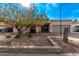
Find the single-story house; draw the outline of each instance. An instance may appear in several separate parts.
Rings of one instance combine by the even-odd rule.
[[[71,25],[71,33],[74,33],[79,32],[79,24],[75,24]]]
[[[68,28],[70,33],[70,27],[72,24],[72,20],[60,20],[62,21],[58,20],[50,20],[47,22],[49,23],[42,26],[39,26],[38,29],[38,31],[43,33],[44,32],[59,33],[60,33],[61,30],[62,34],[64,32],[64,28]],[[14,27],[12,24],[6,24],[2,22],[0,22],[0,32],[4,31],[5,32],[15,32]],[[36,27],[34,26],[30,28],[30,32],[36,32]]]
[[[70,33],[70,27],[72,24],[72,20],[60,20],[62,21],[58,20],[50,20],[47,22],[49,23],[40,27],[39,26],[39,30],[38,28],[39,32],[43,32],[41,33],[45,32],[56,33],[60,33],[60,30],[62,34],[64,32],[64,28],[68,28]],[[32,31],[34,31],[35,33],[36,27],[32,27],[31,30]]]

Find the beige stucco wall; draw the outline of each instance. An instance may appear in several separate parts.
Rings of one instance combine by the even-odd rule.
[[[50,24],[55,25],[71,25],[72,23],[72,21],[60,21],[62,22],[58,21],[50,21]]]
[[[60,27],[63,34],[64,30],[64,28],[69,28],[69,32],[70,30],[70,26],[72,25],[72,21],[61,21],[61,23],[60,25],[60,21],[50,21],[50,32],[55,33],[60,33]],[[61,27],[59,26],[61,25]]]

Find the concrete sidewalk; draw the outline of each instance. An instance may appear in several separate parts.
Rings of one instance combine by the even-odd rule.
[[[70,33],[68,38],[70,43],[75,43],[73,44],[79,45],[79,33]]]
[[[75,45],[79,46],[79,38],[73,37],[69,36],[71,37],[68,37],[69,43],[75,44]]]
[[[79,53],[59,53],[61,54],[55,53],[0,53],[0,56],[79,56]]]

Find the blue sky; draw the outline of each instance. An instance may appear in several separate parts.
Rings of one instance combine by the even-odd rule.
[[[47,3],[43,4],[42,3],[38,4],[38,7],[41,7],[39,8],[43,10],[43,8],[46,13],[49,19],[53,20],[53,19],[57,20],[60,19],[58,20],[62,19],[66,20],[73,19],[79,19],[79,3]],[[60,14],[61,15],[61,19],[60,16]],[[61,7],[61,10],[60,9]],[[60,13],[61,11],[61,14]]]
[[[62,3],[61,6],[61,13],[62,19],[79,19],[79,3]]]
[[[69,20],[70,19],[79,19],[79,3],[60,3],[62,4],[58,3],[36,3],[37,6],[39,10],[39,12],[43,12],[42,11],[46,13],[47,17],[51,20],[54,20],[52,19],[57,20],[59,19],[60,21],[60,10],[61,12],[61,19]],[[5,5],[5,7],[6,7],[6,6]],[[62,7],[60,7],[60,6],[61,6]],[[61,11],[60,9],[61,8]]]
[[[45,8],[45,10],[47,14],[48,17],[52,20],[53,19],[58,20],[58,19],[63,19],[67,20],[72,19],[79,19],[79,3],[64,3],[58,4],[60,3],[56,3],[52,4],[54,3],[48,3],[50,4],[46,4],[46,9],[44,4],[41,4],[39,6],[41,5],[41,8]],[[60,14],[61,16],[61,18],[60,18]],[[61,10],[60,9],[61,7]],[[60,13],[61,11],[61,14]]]
[[[60,19],[60,9],[59,4],[53,3],[41,3],[37,4],[37,5],[39,9],[40,10],[45,12],[48,17],[48,18],[52,20],[53,19]]]

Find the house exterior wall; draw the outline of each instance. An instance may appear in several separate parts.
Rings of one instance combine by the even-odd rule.
[[[53,25],[71,25],[72,24],[72,20],[60,20],[62,21],[58,20],[50,20],[49,23]]]
[[[60,25],[60,20],[50,20],[49,23],[50,23],[48,27],[49,27],[49,32],[54,33],[60,33],[60,27],[63,34],[64,30],[64,28],[68,28],[70,33],[70,27],[72,24],[72,20],[62,20]],[[12,27],[13,28],[13,32],[17,32],[17,30],[15,29],[16,28],[10,25],[7,25],[7,27]],[[38,27],[38,31],[41,32],[41,27]],[[1,26],[5,24],[2,23],[2,24],[0,23]],[[61,24],[61,28],[60,26]],[[48,30],[48,29],[47,28],[47,30]]]
[[[60,20],[52,20],[50,21],[50,31],[51,33],[60,33],[60,30],[61,30],[61,33],[64,33],[64,28],[68,28],[70,33],[70,26],[72,25],[72,20],[63,20],[60,22]],[[61,24],[60,23],[61,23]],[[61,29],[60,29],[61,28]]]
[[[62,25],[61,27],[57,25],[53,25],[52,28],[52,33],[60,33],[60,27],[61,29],[61,33],[64,33],[64,28],[68,28],[70,33],[70,26],[66,25]]]

